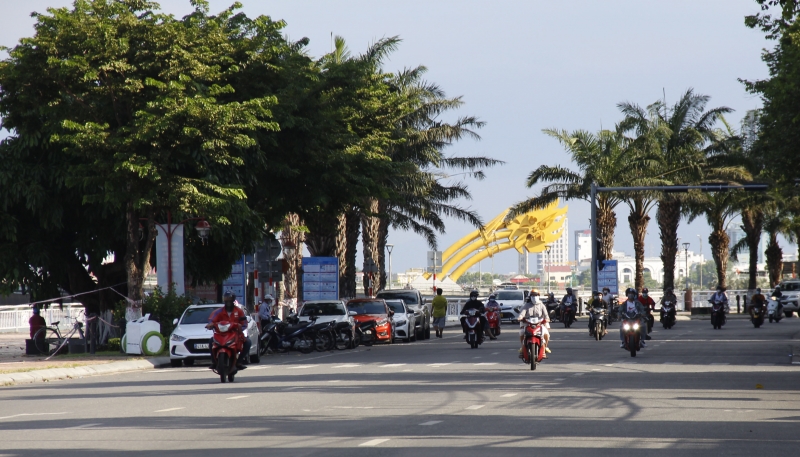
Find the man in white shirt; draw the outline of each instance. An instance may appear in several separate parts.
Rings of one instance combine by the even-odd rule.
[[[549,339],[550,335],[548,330],[549,326],[548,320],[548,312],[546,307],[543,303],[539,301],[539,293],[537,289],[533,289],[530,294],[526,299],[525,303],[520,312],[519,316],[520,328],[520,339],[521,347],[519,352],[521,357],[524,349],[525,336],[524,336],[527,325],[525,318],[538,318],[544,321],[542,329],[542,334],[544,341],[546,353],[550,353],[549,344]]]

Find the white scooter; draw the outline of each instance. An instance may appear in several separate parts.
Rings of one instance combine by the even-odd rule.
[[[769,322],[771,323],[775,322],[776,323],[780,321],[783,317],[782,306],[776,298],[777,297],[770,297],[767,301],[767,314]]]

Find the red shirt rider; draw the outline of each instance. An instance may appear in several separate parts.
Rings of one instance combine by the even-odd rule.
[[[217,323],[227,321],[231,323],[235,323],[239,325],[238,333],[239,337],[238,345],[241,348],[244,338],[243,330],[246,325],[246,317],[243,311],[238,307],[234,305],[233,310],[229,312],[223,307],[213,312],[209,318],[209,326],[214,327]]]
[[[648,295],[640,294],[638,298],[638,301],[647,309],[651,311],[655,309],[656,304],[652,297]],[[645,288],[643,292],[647,292],[647,288],[646,290]]]

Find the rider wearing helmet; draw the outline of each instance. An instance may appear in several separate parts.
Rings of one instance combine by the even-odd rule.
[[[589,306],[590,309],[595,308],[600,308],[608,310],[608,304],[603,298],[603,293],[596,291],[593,294],[593,298]],[[595,321],[590,312],[589,317],[589,322],[588,326],[590,333],[595,326]],[[608,333],[606,329],[603,336]]]
[[[461,322],[462,328],[466,339],[467,329],[466,320],[467,310],[474,309],[478,310],[480,317],[480,329],[477,330],[482,342],[484,332],[488,330],[488,323],[484,315],[486,311],[483,302],[477,299],[479,294],[477,290],[473,290],[470,294],[470,298],[463,307],[460,314],[462,315]],[[493,340],[497,338],[489,336]]]
[[[245,338],[243,330],[247,327],[247,318],[243,310],[235,305],[236,297],[232,292],[228,291],[223,296],[224,307],[218,309],[211,314],[206,328],[211,329],[219,322],[226,321],[239,324],[239,335],[240,341],[243,340],[243,346],[237,362],[237,369],[241,370],[245,369],[244,362],[248,356],[252,344],[249,338]],[[213,359],[211,368],[216,367]],[[211,339],[211,347],[213,347],[213,336]]]
[[[565,296],[562,299],[560,305],[561,316],[563,316],[564,311],[568,308],[572,309],[573,317],[577,312],[577,300],[573,293],[573,289],[571,287],[567,287]]]
[[[754,309],[760,308],[764,308],[766,304],[766,298],[762,293],[761,288],[756,288],[756,293],[752,296],[750,301],[751,303],[749,311],[751,318],[754,318]]]
[[[547,309],[543,303],[539,299],[539,290],[533,289],[527,297],[519,315],[520,329],[520,339],[521,347],[519,351],[519,355],[521,359],[524,348],[525,338],[525,329],[527,325],[525,321],[526,318],[538,318],[544,320],[545,324],[542,328],[542,334],[544,341],[546,354],[551,352],[548,346],[550,335],[548,330],[549,326],[549,318]]]
[[[666,302],[671,302],[673,306],[677,304],[677,298],[673,291],[673,287],[668,287],[664,289],[664,294],[661,300],[662,305]]]
[[[649,288],[643,288],[640,296],[639,294],[638,301],[649,311],[653,311],[655,308],[655,302],[652,297],[649,296]]]
[[[729,307],[728,298],[722,285],[718,285],[716,288],[716,291],[709,301],[713,303],[722,303],[724,307],[726,314]],[[778,288],[775,289],[778,290]]]
[[[647,334],[647,322],[642,318],[646,315],[646,311],[643,305],[637,299],[638,295],[637,291],[631,287],[626,290],[627,301],[622,304],[620,308],[620,313],[625,314],[629,313],[639,315],[640,319],[639,328],[643,338],[642,347],[646,347],[646,340],[651,339]],[[620,324],[620,332],[621,348],[625,348],[623,326]]]

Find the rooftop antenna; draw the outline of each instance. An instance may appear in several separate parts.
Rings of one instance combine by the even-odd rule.
[[[330,38],[331,54],[333,51],[333,33],[331,30],[330,34]]]

